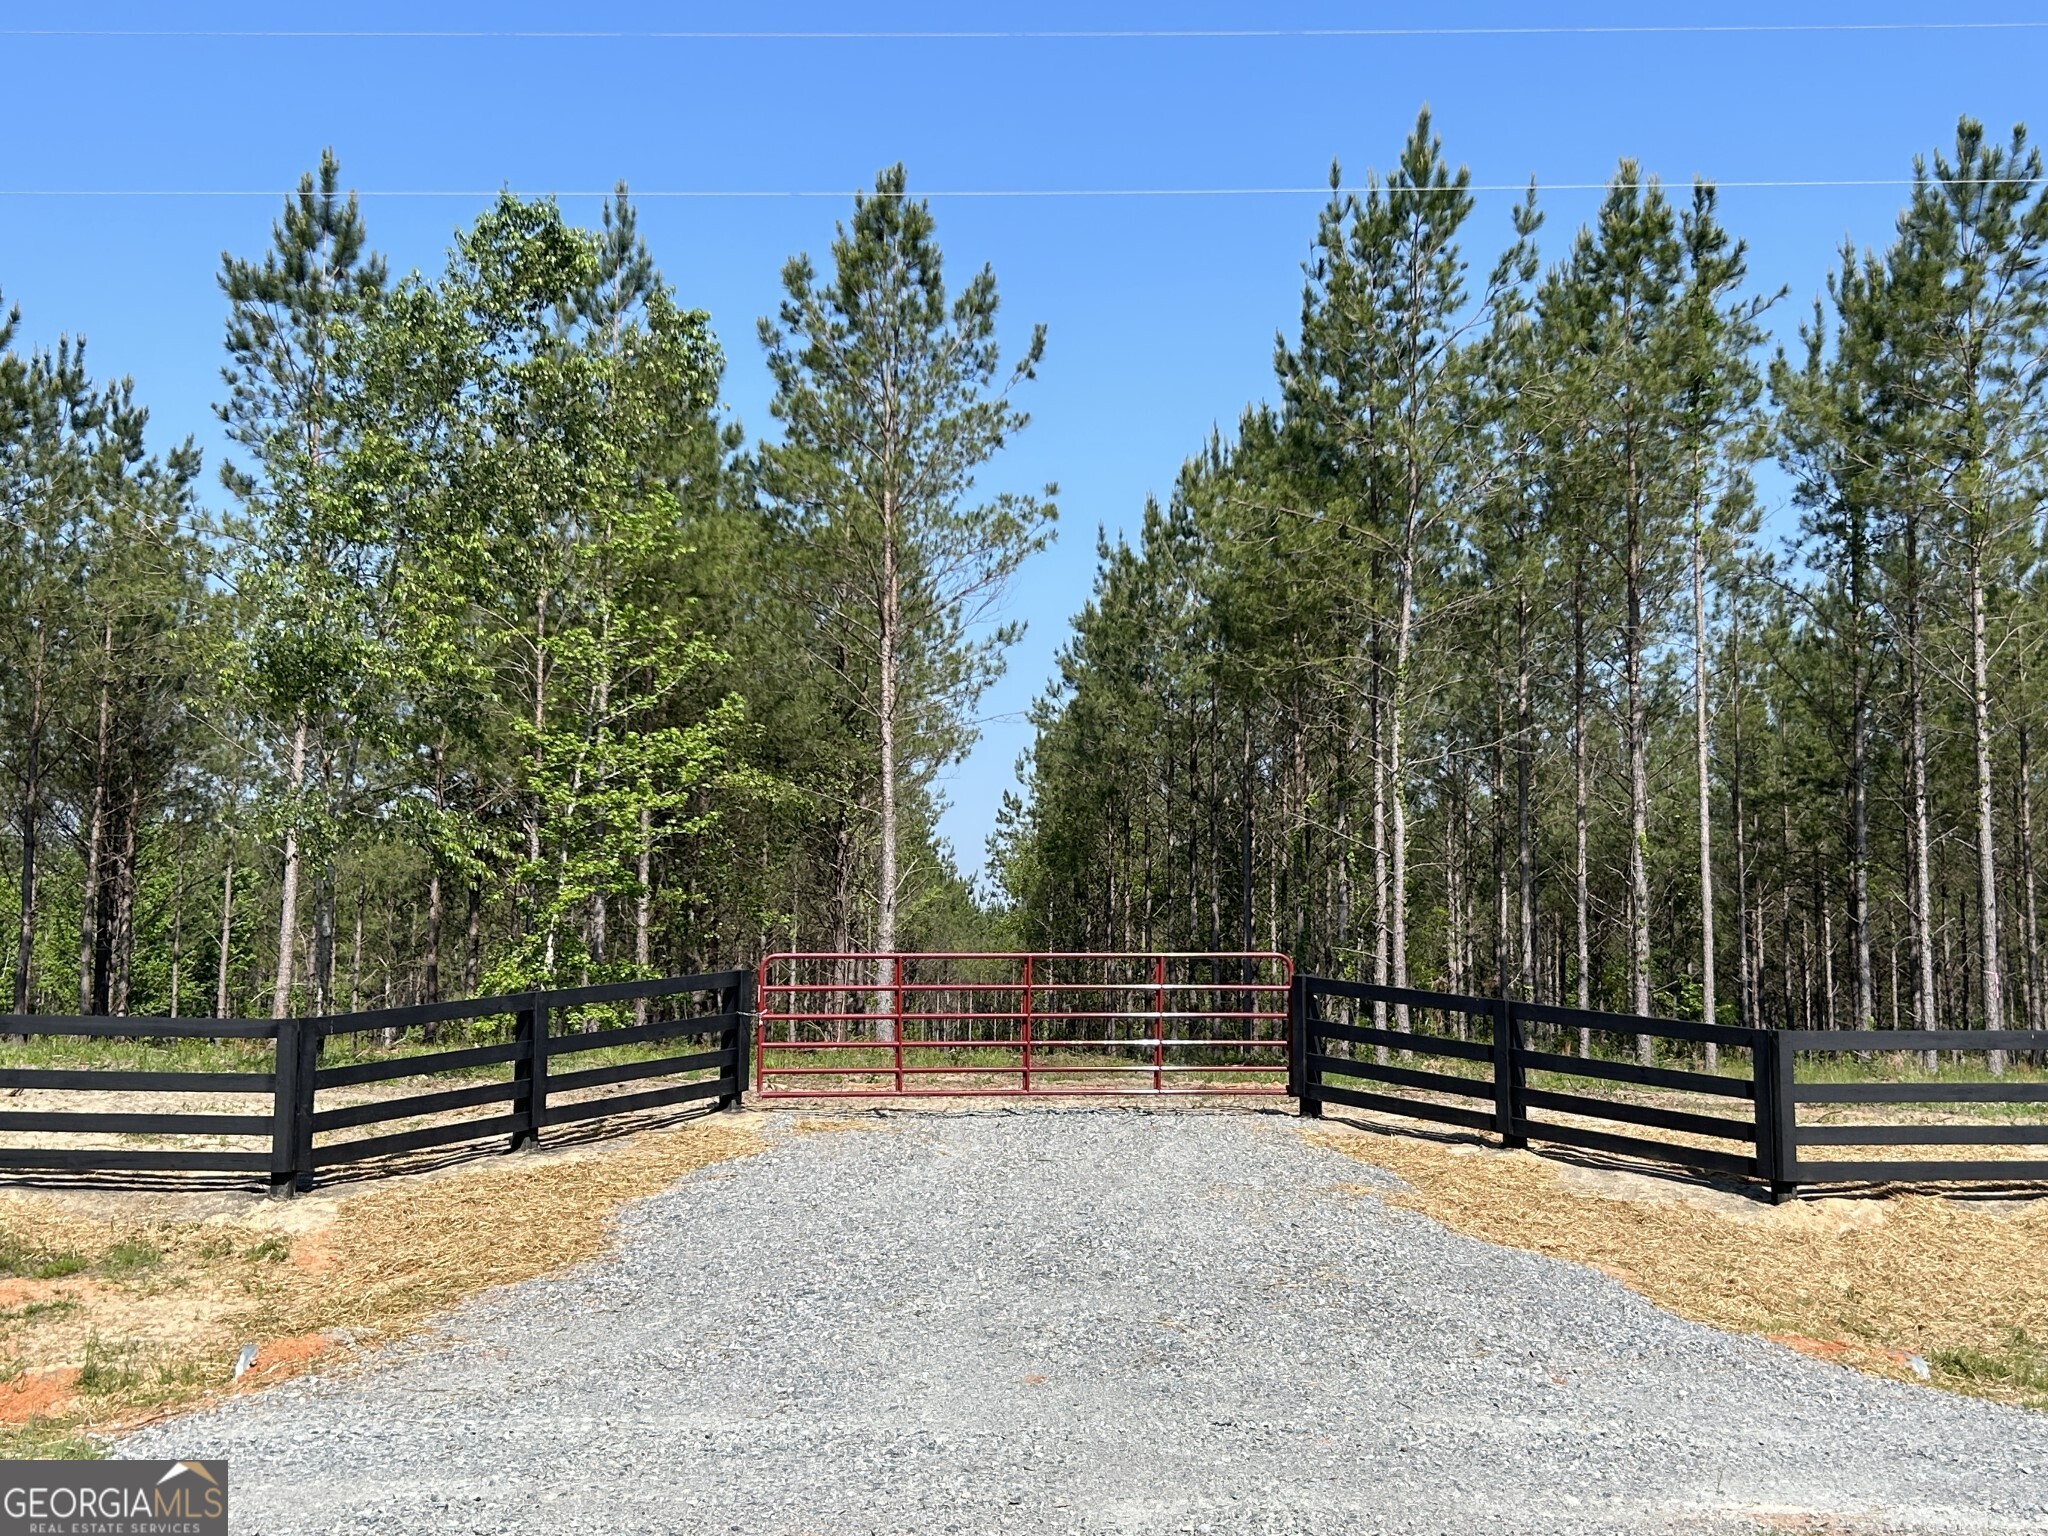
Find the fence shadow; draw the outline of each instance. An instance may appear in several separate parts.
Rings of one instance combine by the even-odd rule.
[[[1598,1172],[1622,1173],[1670,1186],[1711,1191],[1736,1196],[1753,1203],[1770,1204],[1770,1193],[1753,1181],[1671,1163],[1574,1147],[1536,1144],[1518,1148],[1546,1162]],[[1352,1115],[1323,1115],[1324,1121],[1354,1130],[1447,1148],[1458,1147],[1494,1151],[1502,1150],[1497,1141],[1480,1132],[1436,1128],[1425,1123],[1403,1123],[1396,1118],[1368,1119]]]

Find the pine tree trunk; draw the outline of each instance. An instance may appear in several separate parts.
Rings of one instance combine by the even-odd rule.
[[[885,492],[883,504],[883,553],[879,614],[879,787],[881,815],[874,985],[878,1014],[875,1030],[877,1040],[890,1041],[896,1038],[894,1018],[901,1010],[901,998],[893,991],[894,961],[890,958],[897,945],[898,825],[897,756],[899,665],[900,581],[896,502],[893,491]]]
[[[93,1015],[95,998],[99,995],[96,972],[101,894],[103,849],[107,808],[111,713],[110,686],[105,670],[110,667],[111,627],[107,628],[103,645],[102,675],[99,691],[95,757],[81,910],[78,975],[79,1014]]]
[[[831,910],[832,983],[835,989],[832,1013],[846,1014],[865,1004],[861,996],[851,990],[852,963],[847,957],[852,948],[853,839],[848,816],[842,811],[833,824],[833,870],[834,880]],[[843,1041],[846,1033],[844,1019],[833,1020],[834,1041]]]
[[[1780,943],[1782,962],[1779,969],[1781,978],[1781,1000],[1785,1028],[1793,1028],[1797,1017],[1792,986],[1793,962],[1791,872],[1793,868],[1789,797],[1781,795],[1779,914]],[[1779,782],[1783,782],[1783,765],[1781,760]]]
[[[1831,1030],[1838,1028],[1837,996],[1834,965],[1834,936],[1832,924],[1832,908],[1816,869],[1815,880],[1815,895],[1820,908],[1820,918],[1824,1011],[1824,1027]]]
[[[1445,873],[1445,973],[1447,988],[1453,994],[1464,993],[1464,979],[1461,963],[1464,870],[1461,846],[1464,809],[1457,779],[1453,777],[1445,806],[1443,854]]]
[[[224,868],[220,934],[216,977],[215,1018],[230,1018],[230,978],[233,932],[234,884],[235,868],[233,842],[229,839]]]
[[[1702,973],[1702,1020],[1709,1024],[1717,1023],[1714,908],[1715,904],[1711,834],[1711,799],[1704,535],[1696,516],[1692,544],[1692,569],[1695,654],[1695,731]],[[1704,1049],[1709,1072],[1718,1069],[1718,1046],[1710,1040]]]
[[[1849,638],[1850,696],[1850,912],[1854,958],[1854,1017],[1851,1028],[1864,1031],[1876,1027],[1869,887],[1870,860],[1869,839],[1868,663],[1866,658],[1864,573],[1866,556],[1863,514],[1857,511],[1852,522],[1848,572],[1852,626]]]
[[[2030,735],[2026,722],[2028,717],[2023,703],[2016,738],[2018,756],[2016,806],[2020,845],[2023,932],[2021,938],[2028,998],[2025,1026],[2036,1031],[2043,1027],[2043,1011],[2040,934],[2037,910],[2037,884],[2032,827]],[[2020,693],[2023,702],[2026,698],[2024,659],[2021,663]]]
[[[1248,707],[1242,720],[1240,816],[1239,820],[1238,857],[1240,881],[1240,907],[1239,944],[1242,951],[1251,951],[1255,945],[1253,839],[1254,748],[1250,715]]]
[[[16,964],[13,985],[13,1013],[28,1014],[33,996],[33,965],[38,893],[40,812],[42,792],[45,691],[42,663],[47,653],[47,635],[41,623],[36,624],[36,660],[32,670],[29,729],[23,746],[25,755],[22,796],[19,814],[20,842],[19,904]]]
[[[303,789],[307,758],[309,726],[305,714],[299,715],[294,732],[290,770],[291,812],[284,835],[276,975],[272,998],[272,1019],[283,1019],[290,1015],[297,941],[298,916],[297,909],[302,860],[298,830],[299,797]]]
[[[440,1001],[440,956],[442,939],[444,898],[442,875],[437,863],[430,871],[428,887],[428,911],[425,947],[423,991],[425,1002]]]
[[[473,877],[468,886],[466,924],[464,986],[465,996],[473,998],[477,995],[481,981],[480,960],[481,953],[480,934],[482,896],[480,879]]]
[[[644,977],[651,973],[651,918],[652,912],[651,867],[652,841],[651,807],[643,803],[639,810],[636,874],[634,958],[637,974]],[[636,1002],[636,1023],[645,1024],[648,1010],[646,998]]]
[[[1576,1004],[1582,1011],[1591,1010],[1589,826],[1590,796],[1590,760],[1587,735],[1588,644],[1583,545],[1575,566],[1573,594],[1573,705],[1572,742],[1574,766],[1574,914],[1575,920]],[[1580,1057],[1591,1057],[1591,1030],[1580,1029]]]
[[[360,989],[367,888],[365,883],[358,883],[358,897],[354,914],[349,976],[348,1010],[352,1013],[360,1010]]]
[[[112,974],[109,989],[112,1014],[124,1018],[129,1010],[134,932],[134,913],[137,881],[136,866],[141,804],[141,787],[139,783],[132,784],[114,876],[113,924],[109,947]]]
[[[1748,844],[1744,798],[1745,768],[1742,685],[1742,606],[1739,590],[1731,602],[1731,633],[1728,672],[1731,694],[1729,717],[1732,756],[1731,795],[1731,818],[1735,848],[1738,955],[1738,998],[1743,1026],[1756,1027],[1759,1022],[1754,978],[1756,971],[1750,920]]]
[[[1494,910],[1492,940],[1493,975],[1490,983],[1494,997],[1506,996],[1508,986],[1510,901],[1507,850],[1508,838],[1505,825],[1508,797],[1506,787],[1506,710],[1496,674],[1494,738],[1489,754]]]
[[[1518,899],[1519,955],[1515,994],[1527,999],[1534,981],[1537,912],[1533,844],[1533,817],[1532,794],[1534,730],[1529,632],[1529,600],[1519,578],[1516,603],[1517,665],[1515,696],[1516,726],[1516,864]]]
[[[1384,694],[1384,669],[1374,662],[1369,728],[1372,741],[1372,823],[1375,945],[1372,977],[1375,985],[1386,986],[1390,981],[1391,900],[1387,774],[1387,712]],[[1384,1004],[1374,1004],[1375,1027],[1385,1027],[1386,1011]]]
[[[1969,599],[1971,622],[1972,709],[1975,752],[1982,994],[1984,1027],[1991,1032],[2004,1029],[1995,847],[1986,596],[1981,558],[1973,555],[1969,571]],[[1993,1076],[2004,1075],[2008,1054],[2001,1049],[1988,1052],[1988,1068]]]
[[[1644,685],[1645,611],[1645,550],[1633,438],[1628,447],[1628,500],[1625,540],[1625,624],[1624,647],[1625,719],[1630,802],[1630,958],[1633,1008],[1640,1017],[1651,1014],[1649,879],[1647,853],[1649,799]],[[1654,1037],[1645,1034],[1637,1037],[1638,1060],[1646,1065],[1655,1063]]]
[[[1938,1028],[1932,920],[1932,850],[1924,676],[1922,660],[1923,639],[1919,598],[1918,517],[1909,511],[1905,532],[1908,579],[1905,644],[1907,671],[1907,751],[1911,818],[1909,830],[1913,862],[1913,895],[1910,922],[1916,974],[1916,1026],[1928,1031]],[[1928,1051],[1927,1064],[1932,1071],[1938,1058]]]
[[[309,959],[314,989],[313,1008],[315,1015],[324,1015],[330,1012],[335,942],[335,885],[333,864],[329,862],[323,865],[316,884],[314,924]]]
[[[1394,670],[1388,708],[1388,788],[1391,846],[1391,905],[1389,943],[1392,957],[1393,985],[1404,988],[1409,985],[1407,900],[1408,829],[1406,811],[1404,718],[1407,705],[1407,677],[1414,630],[1414,569],[1419,511],[1411,511],[1407,521],[1397,587],[1397,623]],[[1405,1032],[1410,1028],[1409,1009],[1404,1005],[1395,1009],[1395,1027]],[[1417,506],[1415,490],[1411,483],[1411,507]]]

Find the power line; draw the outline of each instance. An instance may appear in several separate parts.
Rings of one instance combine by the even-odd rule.
[[[631,200],[723,200],[764,201],[896,196],[912,199],[1042,200],[1047,199],[1219,199],[1331,195],[1332,187],[1327,183],[1280,186],[940,189],[883,193],[862,185],[835,189],[628,189]],[[299,188],[0,188],[0,199],[276,199],[300,197]],[[349,195],[365,199],[490,200],[504,192],[520,198],[610,199],[618,190],[492,189],[350,189]],[[1461,189],[1348,185],[1338,190],[1396,196],[1458,189],[1471,194],[1605,192],[1613,182],[1605,181],[1469,183]],[[1896,177],[1721,180],[1701,178],[1717,190],[1865,189],[1908,188],[1922,183],[1920,178]],[[2038,178],[2020,176],[1991,178],[1924,178],[1926,183],[1947,186],[2034,185]]]
[[[1932,33],[2048,30],[2048,21],[1914,21],[1888,22],[1727,23],[1317,28],[1126,28],[1122,29],[740,30],[438,29],[0,28],[0,37],[27,39],[246,40],[659,41],[977,41],[1296,40],[1647,36]]]

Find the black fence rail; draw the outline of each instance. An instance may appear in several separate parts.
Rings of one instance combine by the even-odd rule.
[[[2017,1156],[1965,1158],[1930,1156],[1924,1148],[2010,1149],[2048,1145],[2048,1123],[2019,1121],[2010,1113],[2020,1106],[2048,1104],[2048,1081],[2005,1081],[1986,1074],[1978,1080],[1926,1076],[1904,1081],[1797,1081],[1795,1063],[1799,1057],[1871,1057],[1903,1052],[1936,1060],[2048,1052],[2048,1032],[1976,1031],[1889,1032],[1785,1031],[1780,1037],[1781,1097],[1789,1104],[1780,1126],[1780,1157],[1792,1181],[1912,1179],[1929,1181],[1991,1183],[2048,1180],[2048,1159]],[[1800,1123],[1797,1106],[1886,1106],[1899,1117],[1936,1108],[1972,1121],[1964,1124],[1917,1121]],[[1856,1151],[1873,1148],[1914,1149],[1922,1155],[1889,1157],[1855,1156]],[[1847,1157],[1808,1157],[1809,1149],[1849,1148]]]
[[[1508,1001],[1513,1071],[1508,1089],[1517,1135],[1597,1151],[1672,1161],[1704,1171],[1741,1176],[1775,1177],[1760,1151],[1769,1127],[1756,1110],[1771,1103],[1769,1093],[1759,1095],[1754,1061],[1762,1031],[1719,1025],[1582,1011]],[[1743,1066],[1743,1075],[1677,1068],[1594,1055],[1529,1049],[1520,1036],[1525,1028],[1540,1025],[1633,1041],[1674,1041],[1689,1046],[1717,1046],[1721,1064]],[[1711,1102],[1696,1109],[1639,1103],[1605,1095],[1630,1087],[1703,1098]],[[1568,1115],[1623,1127],[1619,1131],[1535,1118],[1532,1112]],[[1526,1086],[1525,1077],[1533,1071],[1560,1085],[1554,1088]],[[1739,1116],[1725,1112],[1724,1100],[1745,1103],[1749,1110]],[[1644,1131],[1671,1133],[1653,1140]]]
[[[125,1070],[90,1067],[0,1067],[0,1091],[12,1099],[27,1091],[107,1094],[219,1094],[253,1099],[261,1108],[253,1113],[114,1111],[92,1109],[0,1110],[0,1134],[57,1134],[65,1140],[52,1144],[0,1147],[0,1170],[251,1173],[261,1176],[271,1165],[272,1101],[278,1079],[269,1059],[279,1025],[261,1020],[31,1016],[10,1018],[3,1027],[9,1034],[161,1042],[193,1040],[243,1044],[248,1067],[262,1064],[263,1070]],[[80,1145],[75,1136],[202,1137],[210,1144],[157,1147]],[[244,1145],[220,1147],[222,1138]]]
[[[91,1107],[0,1111],[0,1132],[60,1138],[0,1148],[0,1170],[252,1174],[281,1194],[310,1188],[320,1171],[501,1138],[510,1150],[536,1142],[544,1128],[709,1100],[722,1107],[738,1103],[747,1079],[754,1007],[754,973],[730,971],[304,1019],[263,1020],[13,1017],[0,1028],[21,1037],[80,1036],[99,1041],[213,1041],[232,1053],[228,1065],[200,1070],[129,1069],[100,1066],[0,1067],[0,1092],[249,1096],[260,1108],[244,1113],[180,1110],[157,1113]],[[454,1074],[454,1086],[382,1096],[380,1087]],[[335,1061],[337,1040],[361,1047],[364,1036],[376,1036],[360,1059]],[[106,1145],[113,1137],[163,1139],[171,1146]],[[449,1045],[439,1036],[458,1025],[467,1038]],[[592,1052],[615,1057],[590,1064]]]
[[[1956,1054],[2048,1055],[2048,1032],[1780,1031],[1598,1012],[1303,976],[1296,976],[1290,996],[1289,1091],[1312,1118],[1329,1103],[1495,1134],[1508,1147],[1534,1140],[1763,1181],[1776,1199],[1790,1198],[1800,1184],[1877,1181],[2008,1182],[2048,1179],[2048,1159],[2008,1155],[1959,1160],[1904,1156],[1812,1156],[1818,1148],[2048,1147],[2048,1123],[2017,1119],[2029,1106],[2048,1105],[2048,1082],[2018,1078],[1877,1080],[1868,1073],[1844,1081],[1801,1081],[1801,1057],[1927,1059]],[[1871,1123],[1801,1122],[1801,1105],[1950,1107],[1949,1121]],[[1954,1106],[1979,1119],[1953,1124]]]

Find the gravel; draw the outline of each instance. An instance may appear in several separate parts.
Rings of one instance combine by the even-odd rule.
[[[1713,1533],[1773,1529],[1941,1532],[2048,1531],[2048,1418],[1870,1378],[1668,1316],[1593,1271],[1467,1239],[1373,1196],[1391,1177],[1302,1140],[1288,1117],[1235,1110],[1032,1109],[878,1115],[873,1130],[807,1134],[771,1114],[766,1153],[701,1171],[628,1213],[620,1252],[574,1273],[493,1293],[364,1369],[305,1379],[130,1437],[122,1455],[229,1458],[236,1530],[272,1536],[324,1533],[916,1532]],[[1778,1522],[1801,1515],[1841,1517],[1849,1526]]]

